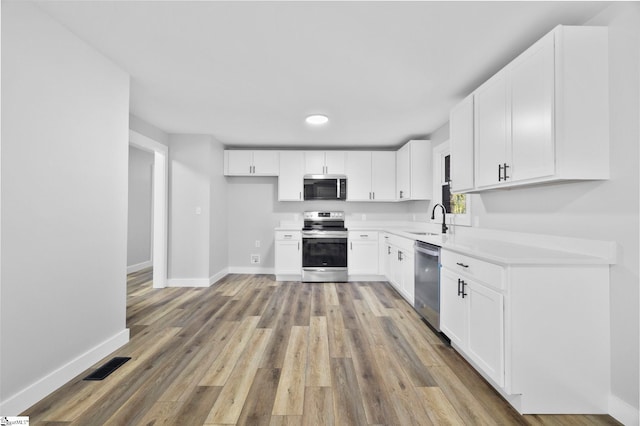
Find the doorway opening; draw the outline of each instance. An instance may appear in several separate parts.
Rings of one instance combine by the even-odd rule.
[[[150,257],[151,265],[139,264],[139,270],[143,270],[149,266],[153,268],[152,279],[154,288],[165,288],[167,283],[167,213],[168,163],[167,159],[168,153],[168,147],[140,133],[130,130],[129,135],[130,146],[142,151],[152,154],[151,189],[151,228],[150,232],[151,240],[151,253]]]

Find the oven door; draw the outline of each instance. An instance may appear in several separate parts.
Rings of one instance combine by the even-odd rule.
[[[303,268],[347,268],[347,238],[344,232],[318,231],[312,231],[310,232],[303,232],[302,239],[303,244],[302,255],[302,264]]]

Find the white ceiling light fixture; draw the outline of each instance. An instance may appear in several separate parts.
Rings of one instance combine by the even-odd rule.
[[[318,114],[313,114],[315,115],[310,115],[306,117],[305,121],[309,124],[314,125],[321,125],[326,124],[329,120],[329,119],[326,115]]]

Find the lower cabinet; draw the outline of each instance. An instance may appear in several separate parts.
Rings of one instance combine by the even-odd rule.
[[[378,256],[379,252],[378,243],[378,232],[372,231],[349,231],[348,234],[349,249],[347,258],[348,260],[348,272],[349,276],[377,276],[379,272],[378,269]]]
[[[275,274],[277,280],[293,280],[300,279],[302,264],[302,256],[301,252],[302,244],[300,231],[276,231],[275,236]]]
[[[465,353],[499,386],[504,386],[504,323],[503,312],[504,306],[503,295],[462,274],[457,274],[446,268],[441,269],[441,330],[451,341],[454,346]]]
[[[610,338],[609,313],[609,264],[536,264],[529,258],[519,264],[500,265],[443,248],[441,252],[441,330],[451,341],[452,345],[521,414],[607,413],[610,370],[608,342]]]
[[[414,304],[415,287],[414,254],[414,240],[404,238],[393,235],[386,235],[385,242],[385,258],[380,260],[386,273],[386,277],[395,289],[412,305]]]

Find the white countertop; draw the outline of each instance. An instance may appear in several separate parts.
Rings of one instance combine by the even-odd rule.
[[[420,241],[439,246],[444,249],[503,265],[602,265],[615,264],[613,260],[605,257],[593,256],[562,249],[554,249],[552,245],[548,247],[542,247],[534,245],[520,244],[489,238],[474,238],[458,236],[454,234],[439,234],[433,235],[433,230],[403,226],[386,225],[379,223],[367,224],[366,223],[348,224],[349,231],[372,231],[385,232],[416,241]],[[301,225],[290,223],[276,228],[276,231],[301,231]],[[426,232],[428,235],[419,235],[411,232]]]

